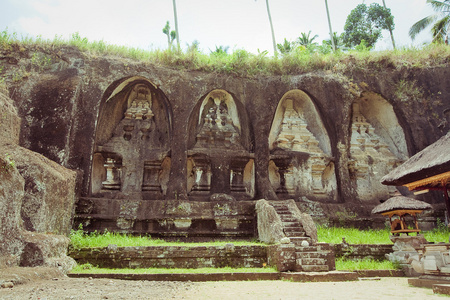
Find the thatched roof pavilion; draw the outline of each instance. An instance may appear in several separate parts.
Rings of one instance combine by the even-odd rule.
[[[443,190],[448,216],[450,216],[450,199],[447,191],[450,189],[450,131],[437,141],[416,154],[401,165],[382,178],[381,183],[387,185],[406,186],[411,191]]]
[[[413,190],[419,187],[423,188],[442,189],[445,187],[450,190],[450,132],[449,132],[439,140],[427,147],[410,158],[408,160],[385,176],[381,180],[382,184],[399,186],[404,185]]]
[[[391,225],[391,233],[395,235],[406,233],[406,234],[413,233],[419,233],[420,231],[417,220],[416,215],[427,209],[432,209],[431,205],[425,202],[402,196],[396,196],[389,199],[383,203],[375,207],[371,212],[375,214],[378,213],[388,217]],[[411,216],[414,220],[414,229],[409,228],[406,222],[406,216]]]
[[[372,211],[373,214],[381,214],[385,212],[393,211],[398,210],[423,210],[432,209],[431,205],[425,202],[406,197],[402,196],[395,196],[380,204],[375,207]]]

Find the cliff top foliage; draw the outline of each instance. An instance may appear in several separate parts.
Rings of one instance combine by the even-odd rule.
[[[387,69],[396,69],[418,67],[429,67],[447,64],[450,60],[450,47],[444,44],[435,44],[382,51],[372,51],[362,43],[353,50],[332,52],[331,48],[321,47],[317,49],[306,47],[299,47],[288,53],[280,54],[276,57],[269,56],[267,50],[254,54],[242,49],[235,49],[230,55],[225,51],[213,51],[208,54],[200,52],[195,44],[191,45],[184,51],[154,49],[156,50],[145,50],[109,44],[102,41],[90,41],[76,33],[67,41],[58,36],[53,39],[18,37],[16,33],[10,33],[6,30],[0,32],[0,50],[4,56],[9,52],[28,52],[30,57],[37,52],[47,53],[50,60],[53,55],[68,46],[77,48],[87,57],[107,56],[134,60],[181,70],[192,70],[233,74],[240,76],[251,77],[270,75],[296,75],[316,71],[330,71],[340,73],[347,73],[357,70],[370,69],[380,71]],[[3,67],[0,60],[0,74]]]

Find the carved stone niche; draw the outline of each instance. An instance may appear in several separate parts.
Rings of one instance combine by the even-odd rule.
[[[170,112],[166,101],[161,92],[149,82],[142,79],[133,82],[133,78],[118,86],[102,106],[96,131],[95,152],[93,162],[91,182],[93,196],[107,197],[112,198],[162,199],[167,189],[168,174],[170,169],[169,146],[171,128],[170,121]],[[103,191],[109,191],[106,195]]]
[[[95,186],[93,186],[93,189],[96,194],[101,193],[103,194],[118,191],[120,191],[121,187],[122,167],[122,158],[112,153],[94,153],[94,167],[93,172],[94,176],[98,179]]]
[[[279,198],[288,198],[294,196],[305,196],[319,198],[327,198],[336,199],[336,182],[331,155],[331,148],[328,136],[315,107],[311,99],[303,92],[299,90],[287,92],[280,101],[272,123],[269,139],[269,148],[271,152],[269,168],[269,178]]]
[[[213,90],[198,103],[190,118],[189,125],[190,136],[188,142],[188,194],[191,199],[208,201],[211,194],[223,194],[232,195],[239,199],[247,199],[254,196],[254,176],[253,155],[250,151],[250,131],[248,127],[248,121],[245,109],[242,104],[236,102],[230,94],[223,90]]]
[[[377,201],[389,197],[392,187],[388,187],[381,184],[381,178],[388,173],[399,164],[405,156],[402,152],[406,151],[406,146],[399,137],[404,133],[399,130],[399,126],[394,112],[390,104],[379,96],[371,93],[352,104],[352,120],[351,131],[349,164],[348,165],[350,177],[355,183],[358,196],[363,200],[368,201]],[[366,118],[367,114],[371,119]]]

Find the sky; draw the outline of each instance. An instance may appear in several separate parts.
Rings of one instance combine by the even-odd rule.
[[[173,8],[173,1],[167,0],[0,0],[0,32],[7,28],[9,33],[16,32],[19,36],[44,37],[52,40],[56,35],[68,40],[75,32],[91,41],[99,41],[147,50],[167,48],[167,39],[162,30],[168,20],[172,29],[175,29]],[[272,41],[265,0],[176,0],[180,44],[183,49],[198,40],[200,49],[206,53],[220,46],[229,46],[229,53],[235,49],[244,49],[253,53],[266,50],[273,54]],[[292,42],[304,32],[318,35],[316,41],[320,43],[325,39],[329,39],[329,30],[324,0],[270,0],[269,4],[277,43],[282,43],[285,38]],[[428,28],[412,42],[408,34],[409,28],[417,21],[433,13],[425,0],[384,0],[394,17],[395,26],[394,35],[397,46],[420,45],[431,41],[431,34]],[[346,19],[352,9],[363,2],[367,4],[374,3],[382,4],[382,0],[375,1],[349,0],[328,0],[332,29],[339,34],[343,32]],[[392,49],[389,31],[383,31],[383,38],[377,42],[375,50]]]

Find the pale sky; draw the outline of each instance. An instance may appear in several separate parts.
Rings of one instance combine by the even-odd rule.
[[[0,32],[7,27],[9,32],[17,32],[19,36],[39,36],[52,39],[57,35],[67,39],[76,32],[90,40],[102,40],[108,43],[140,48],[146,50],[167,48],[167,37],[161,32],[167,20],[175,29],[172,0],[0,0]],[[218,46],[229,46],[229,53],[234,49],[244,49],[253,53],[265,50],[273,51],[270,28],[266,8],[266,0],[176,0],[180,41],[182,49],[195,40],[199,41],[200,49],[206,53]],[[282,43],[285,38],[292,41],[299,37],[301,32],[310,32],[320,36],[315,40],[320,43],[329,37],[329,32],[324,0],[270,0],[269,2],[277,43]],[[432,40],[429,28],[420,34],[413,43],[408,34],[411,25],[422,18],[433,13],[424,0],[384,0],[394,17],[395,26],[394,35],[397,46],[419,45]],[[333,31],[342,33],[347,16],[357,5],[364,2],[369,5],[374,2],[382,5],[382,1],[342,0],[328,0]],[[383,31],[383,37],[376,45],[376,50],[392,49],[389,31]]]

